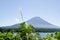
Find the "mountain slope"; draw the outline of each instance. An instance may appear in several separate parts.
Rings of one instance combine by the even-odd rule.
[[[32,25],[36,28],[59,28],[59,27],[51,24],[47,22],[39,17],[35,17],[31,19],[26,22]]]
[[[47,29],[58,29],[56,28],[60,29],[59,27],[51,24],[47,22],[39,17],[35,17],[31,19],[25,22],[28,22],[26,23],[33,25],[34,28],[42,29],[40,28]],[[15,25],[3,27],[1,28],[18,28],[19,24],[15,24]]]

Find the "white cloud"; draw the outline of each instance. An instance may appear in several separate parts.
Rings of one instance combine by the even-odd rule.
[[[16,20],[15,18],[16,22],[19,22],[19,19],[16,18]]]

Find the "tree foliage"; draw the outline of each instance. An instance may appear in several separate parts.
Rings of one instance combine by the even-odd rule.
[[[47,34],[46,37],[46,39],[51,40],[51,35]]]
[[[59,40],[60,40],[60,32],[56,32],[54,37]]]
[[[47,40],[45,39],[50,40],[51,40],[51,37],[53,37],[59,40],[60,40],[60,32],[56,32],[54,36],[52,35],[54,34],[49,35],[48,33],[46,36],[46,38],[42,38],[38,32],[35,32],[35,30],[33,26],[29,24],[26,24],[26,22],[24,22],[20,24],[16,34],[14,36],[15,31],[14,33],[15,30],[11,30],[11,29],[7,31],[9,32],[3,32],[5,33],[0,32],[0,40]],[[43,34],[43,36],[44,36],[44,35]]]

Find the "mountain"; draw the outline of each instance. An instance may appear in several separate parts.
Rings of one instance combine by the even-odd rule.
[[[34,17],[29,20],[25,22],[32,25],[33,25],[33,26],[37,31],[41,30],[39,31],[48,31],[46,30],[51,31],[49,30],[56,31],[60,31],[60,27],[59,27],[55,25],[51,24],[39,17]],[[2,28],[9,28],[7,29],[12,28],[18,28],[19,24],[20,23],[16,24],[15,24],[11,26],[1,27]]]
[[[36,28],[60,28],[58,26],[51,24],[39,17],[35,17],[27,21],[27,23],[32,25]]]

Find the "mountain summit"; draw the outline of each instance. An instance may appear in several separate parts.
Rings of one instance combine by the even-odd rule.
[[[35,17],[31,19],[26,22],[32,25],[36,28],[59,28],[59,27],[47,22],[48,21],[46,21],[39,17]]]

